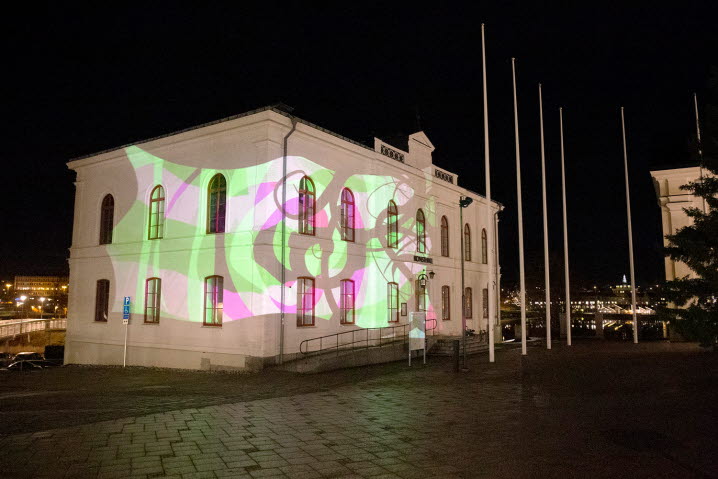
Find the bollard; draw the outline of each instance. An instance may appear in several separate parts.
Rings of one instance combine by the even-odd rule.
[[[460,352],[460,342],[458,339],[453,341],[453,360],[454,364],[453,365],[454,372],[459,372]]]

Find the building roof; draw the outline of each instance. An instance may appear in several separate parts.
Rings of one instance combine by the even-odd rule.
[[[121,145],[71,159],[68,161],[76,161],[132,146],[164,138],[210,126],[249,116],[266,111],[270,111],[279,114],[288,118],[293,118],[298,122],[328,134],[371,151],[374,151],[372,146],[366,144],[349,138],[308,121],[292,115],[286,110],[286,106],[279,104],[261,107],[253,110],[197,125],[183,129]]]

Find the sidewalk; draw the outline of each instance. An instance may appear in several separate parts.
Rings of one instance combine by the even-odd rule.
[[[397,363],[367,369],[306,376],[271,373],[253,376],[156,371],[154,382],[142,377],[126,388],[133,392],[124,396],[132,416],[85,424],[81,412],[88,406],[98,407],[107,394],[97,390],[86,391],[87,400],[65,410],[53,409],[51,397],[68,407],[61,399],[69,393],[47,385],[34,391],[38,419],[49,412],[71,418],[77,425],[0,437],[0,469],[2,477],[402,477],[693,477],[718,473],[715,423],[718,394],[715,382],[717,356],[682,347],[653,343],[643,344],[580,342],[570,349],[556,344],[551,352],[534,346],[523,359],[519,350],[502,351],[493,366],[477,355],[470,362],[470,373],[453,374],[450,359],[435,358],[425,367]],[[7,425],[6,405],[19,395],[19,389],[0,387],[1,425]],[[86,378],[102,375],[111,394],[118,385],[109,380],[117,371],[81,367]],[[137,397],[140,408],[131,399],[139,391],[152,391],[163,411],[156,411],[147,397]],[[177,384],[177,379],[199,381],[197,386]],[[94,415],[119,413],[113,406]],[[227,397],[243,398],[221,404],[216,402]],[[199,390],[224,385],[225,391]],[[195,406],[171,408],[182,401]],[[161,400],[164,391],[170,401]]]

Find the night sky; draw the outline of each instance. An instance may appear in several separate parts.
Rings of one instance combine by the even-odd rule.
[[[598,2],[599,7],[566,7],[549,9],[524,2],[497,2],[497,6],[429,8],[418,6],[388,7],[389,2],[311,11],[269,2],[261,9],[240,4],[233,8],[180,8],[172,4],[129,10],[37,6],[3,19],[5,38],[4,87],[3,209],[0,239],[0,275],[66,273],[71,236],[75,178],[65,165],[72,158],[160,135],[281,101],[295,108],[295,115],[358,141],[408,134],[422,128],[435,145],[434,164],[459,174],[461,185],[483,194],[484,186],[480,22],[486,22],[492,195],[506,207],[500,222],[501,269],[507,282],[518,278],[514,137],[510,58],[517,57],[527,268],[529,278],[543,278],[537,83],[543,83],[549,196],[549,234],[555,274],[562,274],[562,240],[558,106],[564,106],[569,212],[569,234],[572,276],[576,285],[614,282],[629,271],[619,105],[626,108],[637,283],[653,283],[663,278],[660,214],[649,170],[690,164],[689,143],[694,132],[692,92],[704,93],[711,65],[718,65],[717,13],[710,5],[681,2],[679,9],[625,7],[622,2]]]

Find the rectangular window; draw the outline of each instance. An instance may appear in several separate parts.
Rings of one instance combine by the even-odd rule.
[[[416,290],[416,294],[417,312],[426,312],[427,306],[427,292],[426,281],[425,277],[422,279],[418,279],[416,282],[417,289]]]
[[[442,286],[441,292],[442,308],[442,320],[450,320],[450,290],[449,286],[444,285],[446,286]]]
[[[314,278],[302,277],[297,279],[297,304],[296,308],[297,312],[297,326],[314,326]]]
[[[354,324],[355,320],[354,319],[354,281],[350,280],[342,280],[340,283],[340,324]]]
[[[484,288],[482,292],[482,300],[483,314],[483,318],[488,318],[489,316],[489,296],[488,289]]]
[[[110,284],[109,280],[103,279],[97,281],[96,288],[95,322],[107,322],[109,309],[109,300]]]
[[[398,287],[397,283],[392,282],[387,284],[387,292],[388,322],[399,322],[399,306]]]
[[[161,282],[161,278],[151,278],[146,281],[145,296],[145,304],[144,323],[159,323],[160,315]]]
[[[204,306],[204,325],[211,326],[222,326],[223,304],[223,277],[219,276],[211,276],[206,278],[205,277]]]
[[[468,319],[472,319],[472,289],[468,287],[465,288],[464,301],[464,317]]]

